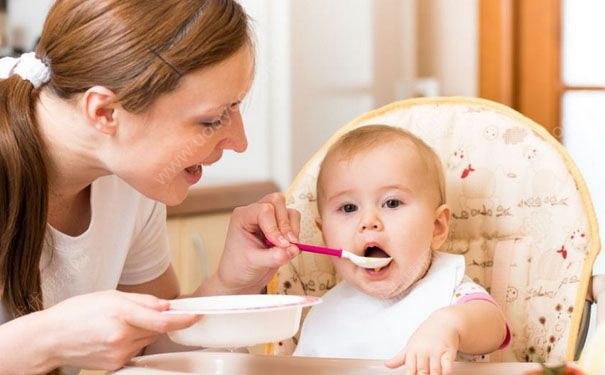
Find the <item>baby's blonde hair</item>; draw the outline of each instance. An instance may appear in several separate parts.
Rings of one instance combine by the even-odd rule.
[[[341,137],[330,147],[320,166],[320,170],[316,185],[318,210],[321,216],[321,205],[324,198],[323,186],[323,182],[325,178],[324,171],[328,161],[336,156],[340,156],[342,160],[349,160],[360,153],[382,145],[399,141],[409,142],[414,146],[425,166],[439,197],[438,206],[446,203],[446,197],[445,182],[442,165],[441,161],[435,151],[422,140],[410,132],[404,129],[386,125],[367,125],[352,130]]]

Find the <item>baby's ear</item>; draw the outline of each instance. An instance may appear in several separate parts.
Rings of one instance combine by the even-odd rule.
[[[438,250],[443,244],[447,239],[449,232],[449,228],[451,213],[450,207],[445,204],[443,204],[436,209],[432,242],[431,243],[431,250]]]
[[[321,233],[322,231],[322,222],[321,217],[316,217],[314,221],[317,228]]]

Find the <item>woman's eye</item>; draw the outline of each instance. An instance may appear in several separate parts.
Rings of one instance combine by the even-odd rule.
[[[222,125],[222,118],[220,119],[209,122],[202,122],[201,124],[206,127],[213,128],[218,127]]]
[[[346,204],[342,206],[341,209],[343,212],[348,213],[356,211],[357,209],[356,205],[352,204]]]
[[[221,116],[221,117],[215,120],[206,122],[202,122],[202,126],[209,127],[213,128],[218,127],[222,125],[229,120],[229,112],[225,111]]]
[[[386,201],[384,205],[385,206],[389,208],[396,208],[400,206],[402,202],[400,200],[396,199],[390,199]]]
[[[240,106],[242,102],[243,101],[237,101],[239,102],[232,103],[229,107],[229,111],[233,112],[234,111],[239,110]]]

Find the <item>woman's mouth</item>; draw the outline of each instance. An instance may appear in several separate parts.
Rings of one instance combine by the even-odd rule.
[[[196,164],[185,169],[185,176],[188,182],[193,185],[194,184],[198,182],[201,178],[202,174],[202,168],[201,164]]]

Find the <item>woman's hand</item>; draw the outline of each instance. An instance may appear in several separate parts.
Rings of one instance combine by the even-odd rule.
[[[149,295],[126,293],[115,291],[104,291],[70,298],[40,313],[45,315],[45,320],[52,331],[40,332],[41,336],[52,338],[51,358],[49,362],[55,365],[52,367],[65,366],[82,367],[92,369],[114,370],[120,368],[130,359],[155,340],[159,334],[188,327],[199,320],[199,315],[177,315],[161,314],[162,311],[169,309],[169,302]]]
[[[290,242],[297,242],[300,228],[300,213],[293,209],[287,209],[283,194],[273,193],[250,205],[236,208],[233,212],[230,222],[224,249],[217,272],[209,281],[209,285],[201,287],[196,294],[200,295],[209,294],[228,294],[259,293],[267,284],[279,268],[297,255],[299,251],[297,247]],[[270,249],[263,243],[262,238],[266,238],[278,246]]]
[[[447,308],[433,312],[431,316],[420,325],[408,341],[405,349],[393,358],[385,363],[388,368],[393,368],[404,366],[407,374],[451,374],[453,363],[456,357],[460,341],[460,336],[457,330],[448,317]]]

